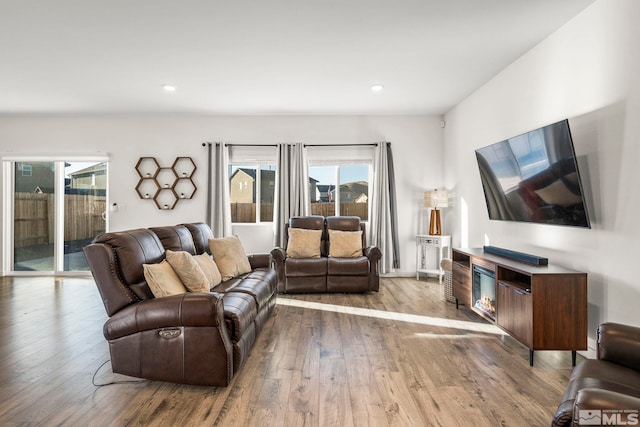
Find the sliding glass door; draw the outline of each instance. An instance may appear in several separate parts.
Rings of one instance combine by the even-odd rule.
[[[56,273],[89,271],[82,249],[92,238],[106,230],[107,222],[106,208],[107,194],[107,161],[68,161],[58,160],[56,161],[14,161],[4,165],[12,169],[12,185],[5,186],[4,191],[10,191],[12,206],[4,212],[12,217],[11,224],[12,245],[9,249],[10,268],[11,272],[47,272]]]

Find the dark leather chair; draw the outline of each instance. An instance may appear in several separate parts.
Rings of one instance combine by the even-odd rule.
[[[599,410],[602,416],[611,416],[612,412],[607,411],[631,410],[640,411],[640,328],[616,323],[604,323],[599,326],[597,336],[597,359],[591,359],[584,361],[574,368],[562,400],[552,421],[552,427],[579,425],[579,415],[582,410]]]
[[[378,263],[381,257],[381,253],[379,249],[373,246],[367,247],[365,224],[360,222],[360,218],[355,216],[307,216],[291,218],[285,228],[285,236],[288,241],[288,228],[299,228],[317,230],[322,230],[319,258],[297,258],[287,257],[287,248],[274,248],[271,252],[278,276],[278,291],[286,293],[347,292],[379,291],[379,276]],[[329,257],[329,230],[350,231],[362,230],[362,254],[356,257],[346,258]]]

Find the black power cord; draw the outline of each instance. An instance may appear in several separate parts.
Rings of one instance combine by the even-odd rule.
[[[124,384],[141,383],[149,381],[145,379],[135,380],[125,380],[115,381],[104,383],[99,384],[95,382],[95,378],[98,373],[106,364],[110,362],[110,359],[108,359],[99,366],[94,373],[92,379],[92,384],[97,387],[101,387],[110,385],[119,384]]]

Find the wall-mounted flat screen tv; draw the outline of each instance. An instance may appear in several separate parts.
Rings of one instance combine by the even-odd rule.
[[[476,155],[486,202],[490,219],[497,220],[518,221],[590,228],[590,223],[583,195],[583,191],[568,120],[564,120],[494,144],[477,150]]]

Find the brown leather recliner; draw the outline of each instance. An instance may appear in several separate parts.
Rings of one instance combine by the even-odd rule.
[[[378,262],[381,257],[381,252],[377,247],[371,246],[367,247],[366,242],[365,224],[360,222],[360,218],[355,216],[307,216],[291,218],[285,228],[285,240],[288,240],[288,228],[297,228],[322,230],[320,258],[297,258],[287,257],[287,248],[274,248],[271,252],[278,276],[278,291],[285,293],[347,292],[379,291],[379,277]],[[362,256],[350,258],[343,258],[329,257],[329,249],[330,243],[328,230],[353,231],[362,230]]]
[[[160,263],[165,257],[165,250],[183,250],[193,254],[210,253],[208,239],[213,237],[210,228],[204,222],[174,226],[106,233],[96,237],[91,245],[85,246],[84,251],[109,318],[104,325],[103,332],[109,344],[113,372],[148,379],[196,385],[226,386],[245,360],[258,334],[275,307],[277,278],[269,254],[249,255],[252,271],[221,283],[208,293],[188,293],[155,299],[144,278],[143,264]]]
[[[591,415],[600,415],[603,425],[611,424],[603,418],[622,416],[621,421],[627,422],[626,417],[632,412],[618,412],[626,410],[635,411],[636,418],[640,409],[640,328],[616,323],[604,323],[598,326],[597,341],[597,358],[584,361],[574,368],[561,402],[551,423],[552,427],[580,425],[579,416],[590,411]],[[585,425],[590,422],[593,426],[595,420],[583,420]]]

